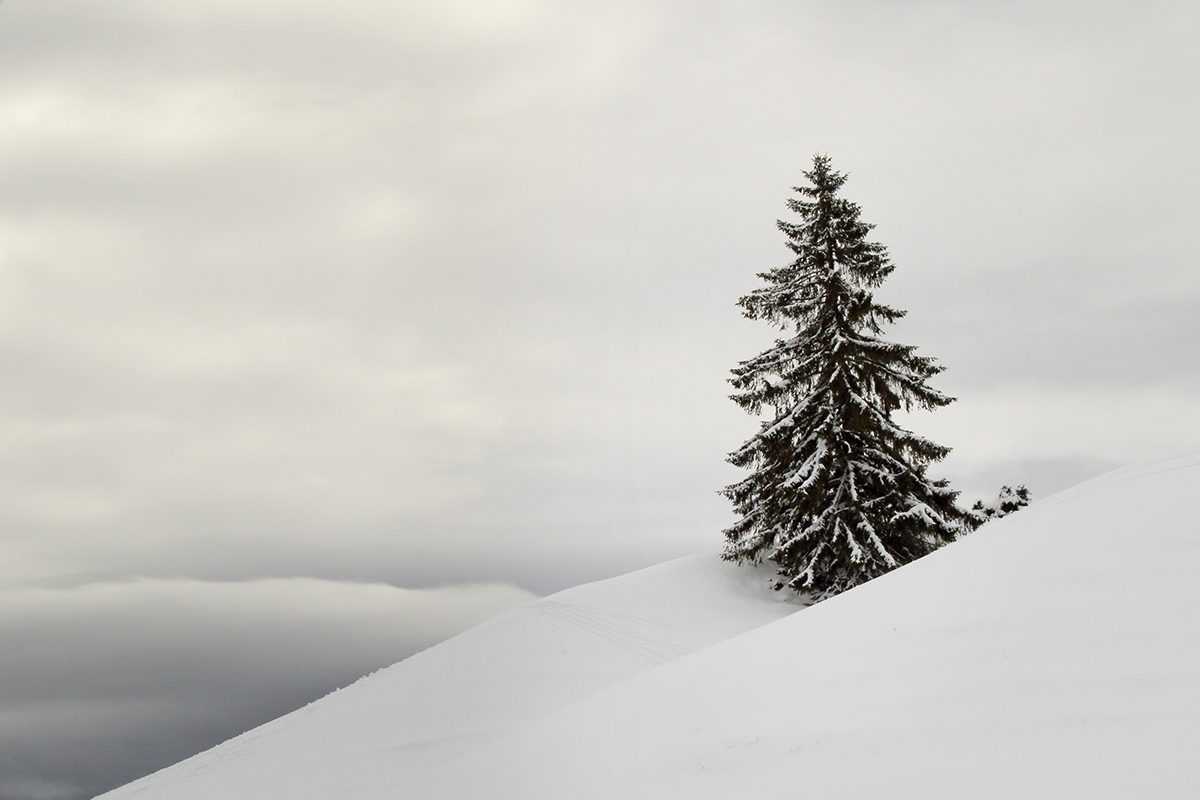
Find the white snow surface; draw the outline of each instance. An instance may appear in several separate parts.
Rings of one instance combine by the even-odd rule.
[[[1117,470],[1019,511],[884,577],[795,614],[762,585],[769,574],[725,566],[713,556],[694,557],[564,592],[492,621],[213,750],[102,797],[146,800],[308,798],[551,800],[710,800],[765,795],[795,798],[1189,798],[1200,797],[1200,529],[1200,452]]]
[[[672,561],[615,578],[572,588],[480,625],[292,713],[173,766],[103,795],[106,800],[129,797],[141,800],[268,800],[349,800],[389,796],[391,792],[528,723],[642,673],[799,610],[803,606],[767,587],[773,570],[738,568],[710,554]]]

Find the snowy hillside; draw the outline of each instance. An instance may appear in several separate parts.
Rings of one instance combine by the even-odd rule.
[[[1200,796],[1200,770],[1191,759],[1200,742],[1200,523],[1191,506],[1200,491],[1199,453],[1119,470],[1057,495],[878,580],[793,615],[745,574],[704,556],[560,593],[462,635],[307,708],[104,798],[372,798],[537,800],[594,798],[711,800],[758,795],[842,798],[1178,798]]]
[[[553,595],[483,624],[303,708],[172,767],[101,796],[105,798],[237,800],[322,800],[378,797],[532,721],[646,671],[797,611],[800,607],[765,586],[771,571],[738,569],[709,555],[686,558]]]

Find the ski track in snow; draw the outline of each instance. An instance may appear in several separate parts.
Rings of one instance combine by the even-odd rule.
[[[564,620],[577,628],[658,664],[664,663],[694,652],[695,648],[686,647],[669,638],[649,635],[648,629],[674,633],[676,641],[680,634],[704,635],[702,631],[657,622],[638,616],[555,600],[547,600],[536,604],[530,610],[534,613]]]

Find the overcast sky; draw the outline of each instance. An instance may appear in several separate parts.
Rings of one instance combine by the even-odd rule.
[[[959,402],[908,423],[955,451],[936,471],[974,498],[1023,481],[1039,498],[1117,465],[1200,445],[1200,277],[1193,248],[1199,208],[1197,5],[1186,0],[1113,2],[789,0],[398,1],[364,0],[5,0],[0,14],[0,800],[76,800],[125,782],[277,715],[531,597],[691,552],[717,549],[732,515],[716,491],[740,475],[722,459],[756,428],[726,397],[728,369],[769,345],[774,331],[741,318],[734,302],[789,256],[774,223],[815,152],[828,153],[898,267],[876,297],[910,312],[887,336],[917,346],[948,368],[934,383]]]

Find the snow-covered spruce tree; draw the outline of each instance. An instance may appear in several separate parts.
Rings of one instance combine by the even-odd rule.
[[[776,589],[787,587],[821,601],[923,556],[957,537],[964,518],[946,481],[927,478],[926,466],[943,458],[950,450],[904,429],[891,420],[895,410],[943,407],[954,400],[929,387],[925,381],[943,370],[930,358],[917,355],[914,348],[880,340],[883,324],[894,322],[906,313],[875,302],[871,292],[894,270],[883,245],[866,240],[872,226],[859,220],[860,206],[837,196],[847,177],[831,169],[829,157],[818,154],[805,176],[812,185],[794,188],[799,197],[786,202],[800,222],[777,222],[796,258],[791,263],[759,275],[767,285],[738,300],[748,318],[765,320],[795,334],[732,370],[733,400],[753,415],[773,410],[756,435],[728,457],[731,464],[753,470],[747,478],[722,490],[742,518],[725,532],[725,560],[758,563],[767,558],[778,566]]]

